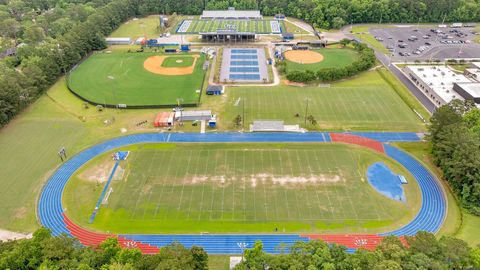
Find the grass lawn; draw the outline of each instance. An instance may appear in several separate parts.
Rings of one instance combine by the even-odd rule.
[[[390,53],[389,52],[382,43],[376,40],[373,35],[369,33],[369,28],[372,26],[367,25],[363,25],[361,26],[354,26],[351,31],[356,37],[360,39],[364,42],[369,44],[376,49],[383,53],[388,55]],[[375,26],[380,27],[380,24]]]
[[[226,91],[227,97],[222,99],[227,104],[223,106],[224,111],[220,113],[220,124],[226,128],[234,128],[233,120],[237,115],[244,116],[247,127],[253,120],[278,119],[284,120],[286,124],[298,124],[309,129],[332,130],[368,130],[423,131],[425,127],[419,118],[404,102],[388,82],[383,79],[377,71],[363,72],[355,78],[335,83],[328,87],[299,87],[283,85],[276,87],[228,87]],[[315,126],[308,124],[304,125],[307,98],[308,100],[308,115],[313,115],[319,124]]]
[[[284,20],[283,23],[285,27],[284,30],[284,32],[293,33],[294,35],[306,35],[311,33],[309,32],[289,21]],[[287,18],[290,20],[295,21],[296,19]],[[296,38],[300,38],[297,36],[296,36]]]
[[[310,70],[315,71],[321,68],[336,67],[343,67],[348,65],[352,63],[358,59],[358,53],[352,49],[346,48],[342,49],[338,48],[324,48],[326,49],[313,50],[323,55],[324,57],[323,61],[318,63],[310,64],[303,64],[290,61],[287,60],[287,70]]]
[[[132,151],[127,162],[120,164],[125,170],[123,179],[114,180],[111,185],[113,189],[106,206],[102,206],[94,222],[88,225],[89,217],[104,185],[99,179],[106,179],[113,164],[109,153],[96,158],[78,171],[67,185],[64,196],[64,203],[70,217],[81,225],[104,231],[120,233],[144,233],[257,232],[273,232],[276,227],[288,233],[338,231],[376,232],[399,226],[408,222],[419,208],[420,190],[406,170],[391,160],[368,149],[342,144],[251,144],[151,144],[137,145],[124,148]],[[366,169],[372,164],[383,160],[393,171],[407,176],[414,184],[404,186],[407,199],[406,203],[391,200],[376,192],[366,180]]]
[[[463,215],[463,219],[462,226],[458,232],[455,236],[469,243],[472,247],[480,245],[480,217],[469,214],[464,212]]]
[[[192,65],[194,61],[194,58],[189,56],[170,56],[172,57],[168,57],[162,62],[162,66],[165,67],[188,67]]]
[[[98,53],[91,56],[84,62],[77,67],[70,75],[70,86],[77,94],[90,101],[101,104],[105,103],[110,104],[126,104],[131,106],[154,105],[163,105],[176,104],[177,98],[183,98],[183,104],[195,104],[198,100],[198,93],[195,91],[201,88],[204,77],[203,64],[205,60],[204,55],[200,56],[196,62],[195,68],[193,74],[175,76],[154,74],[146,70],[143,66],[144,61],[149,57],[160,54],[154,53],[123,53],[114,51],[110,53]]]
[[[146,35],[147,38],[154,38],[158,37],[160,33],[159,26],[159,15],[152,15],[147,17],[134,20],[132,19],[123,24],[110,35],[110,37],[129,37],[133,39]]]
[[[208,258],[208,265],[209,269],[214,270],[229,270],[230,268],[230,255],[209,255]]]

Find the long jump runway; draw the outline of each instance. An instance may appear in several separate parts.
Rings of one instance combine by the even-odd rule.
[[[83,245],[96,246],[108,237],[117,237],[121,245],[125,247],[136,247],[141,249],[143,253],[157,253],[160,247],[175,241],[179,242],[188,248],[194,245],[201,246],[210,254],[240,254],[243,247],[252,247],[255,240],[263,241],[265,251],[271,253],[278,253],[283,251],[277,248],[282,244],[288,245],[298,241],[307,241],[313,239],[321,239],[330,243],[337,243],[347,247],[347,251],[352,252],[358,248],[374,249],[385,235],[408,236],[414,235],[419,231],[438,232],[445,218],[447,206],[444,190],[439,182],[424,166],[411,156],[399,149],[388,144],[390,142],[406,141],[413,142],[421,140],[416,133],[362,132],[340,133],[311,132],[302,134],[296,133],[214,133],[210,134],[170,133],[154,133],[130,135],[109,140],[91,147],[77,154],[60,166],[56,172],[51,176],[41,192],[38,208],[38,215],[42,225],[52,230],[53,235],[65,234],[78,238]],[[331,235],[313,234],[309,235],[289,234],[211,234],[169,235],[138,234],[118,235],[92,232],[77,225],[66,217],[62,202],[63,191],[70,177],[84,164],[98,155],[123,146],[140,143],[161,143],[163,142],[199,142],[325,142],[335,142],[360,145],[389,156],[408,169],[415,178],[420,186],[422,197],[422,206],[413,220],[404,226],[393,231],[377,235],[373,234],[347,234]]]

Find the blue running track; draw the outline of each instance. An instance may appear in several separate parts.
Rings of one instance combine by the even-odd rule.
[[[130,135],[109,140],[91,147],[77,154],[63,164],[50,178],[42,190],[38,206],[38,215],[42,225],[52,230],[53,235],[70,234],[63,217],[62,194],[66,184],[71,176],[84,164],[98,155],[123,146],[140,143],[165,142],[259,142],[331,142],[330,133],[322,132],[309,132],[307,133],[216,133],[204,134],[182,133],[158,133]],[[368,132],[349,132],[349,134],[365,137],[379,141],[384,144],[385,153],[408,169],[416,179],[420,187],[422,195],[422,205],[418,214],[410,223],[392,232],[387,232],[381,235],[414,235],[421,230],[435,233],[440,229],[446,214],[446,201],[444,192],[439,182],[423,165],[406,153],[394,147],[387,144],[388,142],[403,141],[421,141],[416,133]],[[128,239],[160,247],[177,240],[187,247],[194,245],[202,246],[210,254],[237,254],[242,253],[238,243],[247,243],[250,248],[256,240],[262,240],[266,251],[272,253],[279,253],[278,247],[281,243],[290,244],[296,241],[307,241],[308,238],[293,234],[286,234],[238,235],[233,234],[177,235],[147,235],[136,234],[132,235],[118,235]]]

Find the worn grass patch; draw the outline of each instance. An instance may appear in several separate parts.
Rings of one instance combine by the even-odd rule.
[[[365,175],[367,167],[376,161],[384,161],[396,172],[411,177],[404,168],[385,157],[367,149],[341,144],[220,144],[177,144],[173,147],[162,147],[169,144],[138,145],[127,148],[132,151],[128,160],[120,165],[125,169],[125,177],[121,180],[113,181],[111,185],[113,189],[107,205],[103,205],[93,224],[88,224],[88,219],[104,185],[82,178],[83,174],[102,160],[99,156],[77,172],[67,185],[64,196],[64,204],[70,217],[80,224],[97,230],[121,233],[191,233],[210,232],[220,233],[273,232],[276,228],[283,232],[361,231],[366,232],[382,231],[408,222],[419,208],[420,192],[415,181],[410,181],[411,185],[406,185],[407,204],[388,199],[378,193],[369,185]]]

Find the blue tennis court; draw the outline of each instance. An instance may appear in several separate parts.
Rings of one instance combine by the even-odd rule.
[[[232,66],[258,66],[259,62],[257,61],[231,61],[230,64]]]
[[[257,50],[255,49],[232,49],[232,54],[256,54],[257,52]]]
[[[238,72],[253,72],[257,73],[259,72],[259,68],[257,67],[230,67],[230,71],[231,73]]]
[[[256,59],[254,60],[258,59],[258,56],[255,54],[232,54],[231,57],[231,59],[253,59],[251,60]]]
[[[260,75],[258,74],[230,74],[229,77],[232,80],[260,80]]]

